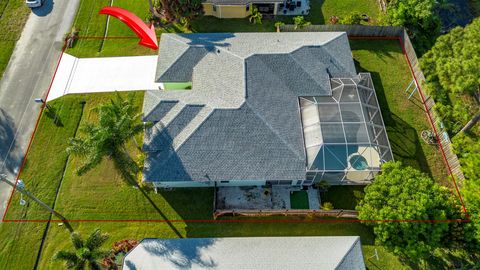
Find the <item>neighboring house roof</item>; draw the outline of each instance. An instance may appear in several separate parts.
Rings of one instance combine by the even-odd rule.
[[[156,82],[193,82],[192,90],[178,91],[172,90],[146,91],[144,106],[144,121],[152,121],[156,124],[146,131],[144,150],[150,152],[145,163],[144,177],[146,181],[225,180],[286,180],[305,179],[306,161],[299,108],[299,96],[331,96],[330,77],[353,77],[356,73],[346,33],[340,32],[308,33],[292,33],[228,33],[206,34],[162,34],[156,77]]]
[[[283,3],[286,1],[284,0],[204,0],[203,3],[209,3],[217,5],[238,5],[255,4],[259,4],[278,3]]]
[[[157,269],[167,270],[186,269],[215,269],[219,270],[228,269],[261,269],[265,270],[290,269],[315,270],[319,269],[358,270],[365,269],[360,240],[359,236],[337,236],[333,237],[256,237],[234,238],[196,238],[174,239],[145,239],[124,258],[123,269],[127,270],[140,269],[144,270]]]

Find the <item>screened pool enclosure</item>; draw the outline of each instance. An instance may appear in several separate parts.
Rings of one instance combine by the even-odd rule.
[[[343,79],[335,78],[330,80],[332,92],[331,96],[312,96],[299,98],[306,153],[307,169],[307,175],[306,182],[324,180],[333,184],[342,184],[368,183],[380,170],[381,165],[385,162],[393,159],[392,153],[377,99],[372,81],[369,73],[361,73],[356,77]]]

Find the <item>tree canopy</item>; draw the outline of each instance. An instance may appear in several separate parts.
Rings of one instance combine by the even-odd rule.
[[[438,86],[449,92],[460,94],[466,93],[472,95],[480,91],[480,18],[478,18],[464,28],[458,27],[454,28],[448,33],[439,37],[432,48],[421,58],[421,66],[426,78],[430,82],[438,82]]]
[[[433,48],[422,57],[420,63],[426,78],[427,89],[436,102],[435,109],[441,118],[452,139],[454,151],[459,158],[465,178],[461,192],[464,196],[466,205],[476,228],[476,238],[480,240],[480,136],[480,127],[478,123],[480,108],[478,101],[480,90],[480,18],[478,18],[464,28],[458,27],[438,38]]]
[[[454,149],[459,157],[464,175],[466,179],[462,188],[462,193],[464,197],[467,208],[476,229],[476,239],[480,240],[480,162],[480,141],[478,137],[470,136],[466,134],[460,134],[454,138],[453,143]]]
[[[447,190],[437,184],[426,175],[410,167],[403,167],[400,162],[388,162],[382,166],[382,173],[376,177],[374,182],[365,188],[365,197],[359,204],[357,208],[360,220],[444,220],[449,218],[456,212]],[[435,248],[441,245],[441,241],[449,229],[449,223],[421,222],[368,222],[367,224],[373,227],[378,242],[397,254],[413,260],[418,260]]]
[[[421,58],[420,62],[422,70],[426,78],[426,87],[429,93],[436,100],[436,105],[435,109],[441,116],[448,131],[452,136],[459,132],[471,120],[478,119],[474,117],[480,113],[480,107],[477,100],[480,93],[480,50],[480,18],[477,18],[469,25],[464,28],[459,27],[455,28],[448,33],[438,38],[434,46]],[[470,122],[472,128],[475,123]],[[477,136],[480,129],[477,129]]]
[[[150,8],[153,17],[160,17],[168,22],[178,21],[183,18],[190,18],[200,13],[202,9],[201,1],[199,0],[149,0]]]
[[[410,34],[417,49],[422,51],[429,47],[439,32],[441,23],[439,18],[435,11],[437,3],[436,0],[390,0],[387,6],[387,23],[396,26],[402,26],[406,27]]]

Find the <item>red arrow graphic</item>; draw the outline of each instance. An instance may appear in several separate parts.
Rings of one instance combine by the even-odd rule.
[[[140,45],[156,50],[158,49],[158,43],[153,24],[148,26],[138,17],[134,14],[127,10],[117,7],[103,7],[99,12],[99,14],[104,14],[112,16],[118,19],[124,23],[135,32],[137,36],[141,38],[139,45]]]

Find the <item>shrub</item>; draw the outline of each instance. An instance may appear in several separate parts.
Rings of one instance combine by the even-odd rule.
[[[356,12],[353,12],[351,13],[345,17],[340,19],[339,23],[341,24],[350,25],[361,24],[362,19],[362,15],[360,13]]]
[[[333,204],[330,202],[324,202],[321,207],[322,210],[333,210],[334,208]]]
[[[311,23],[305,20],[306,19],[302,16],[297,16],[293,18],[294,24],[294,28],[295,30],[304,28],[305,27],[311,25]]]

